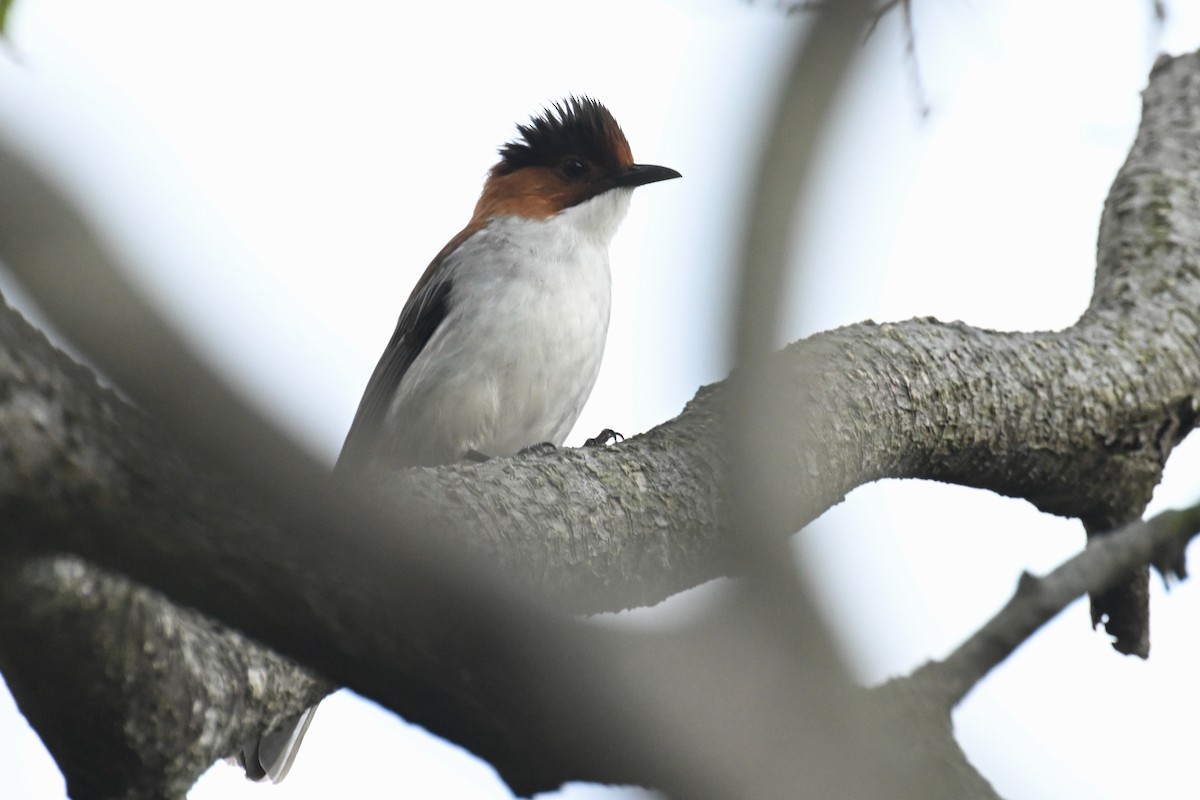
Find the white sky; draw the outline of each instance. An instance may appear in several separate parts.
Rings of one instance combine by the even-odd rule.
[[[771,7],[728,0],[612,0],[602,5],[544,2],[398,4],[216,1],[201,5],[155,0],[18,0],[11,27],[21,64],[0,63],[0,123],[19,131],[84,198],[154,291],[209,353],[315,450],[331,461],[409,288],[429,260],[468,217],[483,175],[516,122],[567,92],[590,92],[614,109],[640,160],[677,167],[685,179],[641,189],[614,249],[614,320],[601,379],[572,442],[606,426],[634,434],[676,414],[699,385],[722,377],[730,251],[748,167],[791,27]],[[1140,91],[1155,53],[1200,47],[1200,17],[1181,1],[1160,40],[1148,21],[1148,3],[954,1],[918,4],[918,57],[933,115],[919,120],[895,21],[877,30],[835,131],[819,187],[819,207],[796,249],[810,280],[790,290],[791,317],[781,341],[839,324],[927,315],[1003,329],[1054,328],[1073,322],[1089,298],[1099,207],[1137,126]],[[1164,596],[1155,583],[1153,657],[1148,664],[1119,657],[1089,627],[1079,602],[989,678],[956,715],[961,740],[973,761],[1006,798],[1178,796],[1200,783],[1189,727],[1200,715],[1197,589],[1189,583]],[[956,487],[896,482],[862,488],[795,540],[803,563],[823,588],[865,680],[877,680],[946,653],[1007,599],[1021,570],[1047,571],[1083,544],[1078,523],[1043,517],[1026,504]],[[322,705],[289,779],[279,787],[252,786],[223,764],[209,771],[191,797],[305,798],[352,792],[357,796],[506,797],[489,767],[344,693]],[[8,698],[0,702],[0,768],[7,798],[61,798],[61,777]],[[1155,508],[1193,501],[1199,449],[1194,443],[1174,456]],[[711,586],[630,616],[636,624],[661,625],[697,606]],[[570,796],[625,797],[629,791],[575,787]]]

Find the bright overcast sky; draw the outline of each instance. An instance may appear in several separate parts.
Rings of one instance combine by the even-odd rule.
[[[80,196],[152,290],[211,357],[317,452],[332,462],[366,381],[413,281],[470,214],[483,175],[516,123],[565,93],[591,93],[615,111],[639,160],[677,167],[685,179],[640,189],[614,249],[614,318],[600,383],[571,443],[605,426],[633,434],[675,415],[698,386],[725,376],[724,331],[731,245],[753,152],[796,21],[783,19],[772,2],[637,0],[413,4],[133,0],[18,0],[10,28],[19,63],[0,56],[0,123],[19,132]],[[893,19],[876,30],[840,116],[797,250],[808,280],[793,283],[785,340],[839,324],[927,315],[1001,329],[1054,329],[1074,322],[1090,295],[1099,208],[1137,126],[1140,91],[1155,53],[1200,48],[1200,19],[1180,0],[1161,34],[1149,22],[1150,3],[917,1],[917,58],[931,115],[920,120],[900,30]],[[1200,714],[1199,592],[1190,583],[1165,595],[1155,580],[1153,657],[1147,664],[1113,654],[1079,602],[989,678],[955,716],[971,759],[1007,798],[1184,796],[1200,783],[1190,728]],[[875,681],[944,654],[999,607],[1023,570],[1046,571],[1083,545],[1079,523],[1045,518],[1023,503],[963,489],[907,482],[866,487],[795,539],[800,560],[823,588],[864,679]],[[343,693],[322,706],[289,779],[279,787],[252,786],[223,764],[211,769],[192,798],[426,797],[501,798],[508,794],[486,765]],[[6,798],[62,798],[62,778],[7,697],[0,704],[0,767]],[[1174,458],[1154,508],[1191,502],[1200,494],[1200,447],[1192,444]],[[637,624],[662,624],[702,602],[712,587],[632,616]],[[629,791],[591,788],[571,796],[626,797]]]

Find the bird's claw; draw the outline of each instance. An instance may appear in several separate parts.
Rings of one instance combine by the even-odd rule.
[[[584,447],[604,447],[622,440],[626,437],[610,428],[605,428],[595,437],[587,439],[584,444]]]

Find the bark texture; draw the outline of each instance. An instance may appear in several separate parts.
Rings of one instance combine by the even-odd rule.
[[[59,763],[72,798],[182,797],[202,771],[256,733],[278,724],[298,705],[309,705],[333,688],[286,659],[195,612],[175,606],[161,596],[65,554],[79,551],[68,539],[89,537],[111,512],[113,525],[144,528],[147,536],[168,540],[197,525],[184,503],[171,509],[163,496],[150,500],[148,487],[201,499],[214,515],[205,522],[237,535],[255,535],[244,505],[228,479],[198,476],[143,415],[54,347],[6,305],[0,311],[0,447],[0,491],[5,547],[0,567],[0,671],[29,721]],[[139,521],[119,518],[138,508]]]

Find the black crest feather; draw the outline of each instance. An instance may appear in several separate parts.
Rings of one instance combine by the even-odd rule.
[[[493,168],[497,174],[507,174],[524,167],[533,166],[555,166],[564,156],[571,155],[584,158],[604,169],[616,171],[633,162],[627,141],[614,117],[603,104],[588,96],[571,96],[545,109],[542,114],[531,119],[528,124],[517,126],[520,138],[502,146],[499,151],[502,160]]]

